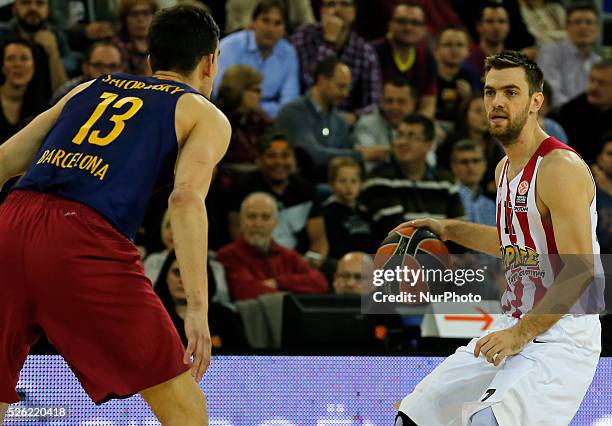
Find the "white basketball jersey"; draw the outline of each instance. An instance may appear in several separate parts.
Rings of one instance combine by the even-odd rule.
[[[574,150],[551,136],[543,141],[521,172],[511,180],[507,179],[508,160],[506,158],[498,184],[496,221],[501,247],[502,262],[507,281],[507,286],[501,300],[503,312],[518,318],[529,311],[539,302],[553,282],[559,268],[552,264],[551,259],[540,254],[558,254],[552,223],[541,216],[536,205],[536,181],[538,169],[544,157],[554,149]],[[596,236],[597,217],[595,196],[590,207],[593,254],[599,254],[599,246]]]

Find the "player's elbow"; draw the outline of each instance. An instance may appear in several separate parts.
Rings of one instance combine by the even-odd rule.
[[[190,189],[184,189],[176,188],[171,194],[169,198],[168,203],[170,209],[178,209],[185,208],[200,207],[204,205],[204,196],[197,191]]]

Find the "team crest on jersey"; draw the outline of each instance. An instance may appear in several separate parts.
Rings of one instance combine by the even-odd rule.
[[[518,267],[539,266],[539,254],[534,249],[527,247],[521,247],[515,244],[502,247],[502,260],[503,268],[506,270]]]

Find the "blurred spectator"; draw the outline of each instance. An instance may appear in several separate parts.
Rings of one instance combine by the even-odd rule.
[[[353,251],[344,255],[338,263],[333,282],[333,289],[335,294],[343,295],[347,294],[352,295],[359,295],[370,292],[373,287],[373,277],[374,265],[370,256],[363,252]]]
[[[120,28],[118,36],[113,41],[120,47],[125,64],[124,65],[126,72],[136,75],[151,75],[151,71],[146,61],[148,53],[148,42],[147,38],[149,27],[153,19],[153,16],[158,9],[157,3],[153,0],[121,0],[119,7],[119,12]]]
[[[257,157],[257,141],[270,126],[272,122],[261,109],[260,104],[262,91],[261,86],[263,78],[261,74],[248,65],[239,65],[230,66],[224,74],[220,84],[216,104],[227,115],[232,127],[232,133],[230,145],[223,161],[227,163],[242,164],[248,164],[254,167],[254,162]]]
[[[327,166],[330,160],[337,156],[350,156],[359,160],[380,160],[386,156],[386,150],[379,147],[362,147],[352,148],[353,144],[349,131],[349,127],[337,107],[348,94],[351,86],[351,72],[349,67],[334,57],[330,57],[323,60],[317,67],[315,71],[315,85],[304,95],[282,108],[277,119],[278,126],[288,136],[290,143],[300,152],[300,166],[306,176],[319,182],[325,182],[327,175]]]
[[[545,79],[543,86],[544,101],[539,111],[539,123],[546,133],[551,136],[566,144],[569,142],[568,137],[564,129],[558,122],[547,116],[551,110],[552,101],[554,97],[550,86]]]
[[[172,232],[171,228],[169,211],[166,210],[161,224],[160,233],[162,242],[164,246],[164,249],[158,252],[152,253],[147,256],[143,263],[145,274],[154,284],[156,282],[164,264],[170,252],[174,249]]]
[[[416,89],[418,98],[418,111],[431,118],[435,116],[437,90],[436,77],[436,64],[432,53],[429,49],[425,40],[426,30],[426,16],[423,8],[417,2],[402,2],[394,10],[389,25],[388,37],[378,42],[375,47],[381,67],[384,81],[400,77],[409,79]]]
[[[459,192],[465,211],[467,219],[471,222],[494,226],[496,217],[495,203],[489,198],[485,197],[482,192],[481,183],[487,169],[487,165],[482,146],[468,139],[464,139],[456,143],[453,147],[451,154],[451,169],[459,186]]]
[[[272,235],[277,224],[277,200],[267,193],[255,192],[246,197],[242,203],[240,211],[240,225],[241,237],[236,241],[222,248],[217,255],[217,260],[224,264],[231,294],[234,300],[241,300],[255,298],[263,294],[284,291],[296,293],[326,293],[328,286],[326,280],[320,272],[310,266],[306,262],[296,251],[281,246],[273,240]]]
[[[67,34],[71,47],[79,52],[84,52],[89,48],[91,44],[97,41],[111,39],[114,35],[114,27],[117,23],[116,2],[107,0],[49,0],[49,4],[52,11],[50,21]]]
[[[598,216],[597,227],[597,236],[602,253],[612,253],[612,132],[608,132],[602,136],[601,152],[597,155],[597,162],[592,167],[593,177],[595,181],[597,190],[596,197],[596,203]]]
[[[570,145],[577,150],[587,164],[593,164],[600,150],[599,142],[603,134],[612,129],[612,60],[604,60],[594,64],[591,70],[586,93],[575,98],[563,106],[556,117],[558,122],[567,132]]]
[[[360,165],[352,157],[337,157],[330,163],[329,172],[329,183],[334,193],[323,203],[322,212],[325,223],[326,232],[330,247],[329,258],[338,259],[347,253],[354,250],[369,251],[375,251],[377,242],[372,240],[370,223],[367,218],[359,209],[357,203],[360,193],[362,182],[362,173]]]
[[[51,89],[55,90],[67,81],[67,75],[76,72],[78,65],[78,57],[71,51],[65,34],[59,30],[51,27],[48,22],[49,16],[49,9],[48,0],[16,0],[13,6],[13,17],[8,23],[0,23],[0,41],[5,41],[12,38],[23,38],[41,47],[44,52],[47,62],[48,73]]]
[[[589,73],[592,66],[601,57],[593,51],[594,45],[599,35],[599,13],[597,7],[590,2],[578,2],[570,5],[567,10],[567,39],[553,44],[549,44],[541,48],[538,59],[538,63],[551,87],[554,95],[553,107],[561,106],[582,93],[586,90]]]
[[[250,22],[251,16],[257,4],[251,0],[228,0],[226,4],[227,16],[226,25],[225,29],[227,34],[246,28]],[[288,32],[291,33],[303,24],[312,24],[315,20],[312,7],[310,0],[280,0],[286,10],[287,21],[286,21]]]
[[[229,208],[229,224],[231,236],[236,239],[239,232],[239,217],[238,213],[241,202],[252,192],[264,192],[270,194],[277,200],[279,212],[276,222],[277,226],[274,232],[274,239],[283,246],[296,249],[299,253],[306,253],[310,259],[319,259],[312,264],[320,264],[327,257],[329,249],[328,243],[325,233],[325,227],[316,193],[316,185],[294,174],[296,163],[295,156],[291,146],[283,135],[271,133],[263,138],[259,147],[258,170],[236,178],[230,187]]]
[[[467,31],[461,27],[446,27],[438,35],[435,52],[437,63],[437,80],[438,92],[436,104],[436,119],[451,122],[456,119],[461,102],[470,96],[472,92],[477,92],[482,86],[480,78],[466,61],[469,55],[469,37]]]
[[[519,0],[520,12],[529,32],[535,39],[536,45],[540,47],[547,44],[564,40],[566,37],[565,27],[566,15],[565,10],[562,5],[552,0]]]
[[[534,37],[529,32],[523,21],[518,0],[449,0],[452,4],[455,11],[460,17],[463,24],[469,31],[473,39],[477,40],[480,38],[477,28],[481,20],[483,9],[486,8],[501,6],[506,10],[510,29],[508,36],[505,41],[505,48],[512,50],[526,50],[532,50],[531,54],[536,53],[531,48],[535,43]]]
[[[80,84],[90,80],[95,79],[105,74],[109,74],[117,72],[123,72],[123,62],[119,47],[108,41],[99,41],[91,45],[87,53],[85,61],[81,64],[82,75],[71,79],[55,91],[51,99],[51,104],[54,104],[74,88]]]
[[[209,261],[207,266],[208,278],[207,282],[209,302],[208,311],[208,319],[211,336],[213,352],[222,351],[241,351],[249,349],[240,318],[229,302],[228,291],[223,266],[215,261]],[[175,252],[171,251],[166,258],[158,279],[155,283],[154,289],[168,313],[184,345],[188,345],[184,325],[184,320],[188,310],[186,293],[181,279],[181,275]]]
[[[47,101],[40,89],[41,84],[40,77],[36,72],[34,60],[34,45],[24,40],[16,39],[8,41],[3,47],[0,58],[2,62],[2,72],[0,86],[1,109],[0,120],[0,145],[4,142],[32,119],[36,115],[45,109]]]
[[[400,125],[398,134],[393,143],[390,161],[374,169],[364,184],[361,196],[361,201],[367,210],[373,224],[373,241],[382,241],[389,231],[404,221],[411,219],[424,217],[443,218],[455,218],[464,216],[464,211],[456,185],[452,183],[453,177],[449,172],[431,167],[426,162],[426,158],[433,145],[435,129],[433,121],[424,115],[415,114],[407,116]]]
[[[479,35],[479,42],[478,46],[474,47],[468,59],[469,62],[480,78],[484,77],[484,61],[487,56],[498,54],[502,52],[505,48],[505,43],[510,31],[509,18],[508,13],[505,7],[498,3],[490,2],[485,5],[482,9],[477,24],[476,28]]]
[[[383,95],[379,106],[371,113],[361,117],[354,127],[353,136],[357,147],[373,147],[377,146],[390,148],[393,140],[397,133],[397,129],[404,117],[414,112],[416,108],[416,91],[409,81],[404,79],[395,79],[385,83],[383,87]],[[375,161],[366,161],[365,166],[367,171],[369,171],[380,162]],[[386,158],[381,159],[383,162]]]
[[[461,104],[453,129],[446,139],[437,149],[436,153],[438,166],[447,169],[450,167],[450,155],[454,144],[458,141],[464,139],[469,139],[482,146],[488,166],[483,182],[483,188],[487,196],[495,197],[496,190],[495,177],[495,167],[505,154],[499,143],[490,135],[483,97],[480,93],[474,93]]]
[[[253,12],[250,29],[231,34],[220,41],[220,49],[223,53],[219,58],[218,72],[214,87],[214,96],[216,97],[219,83],[228,67],[237,64],[246,64],[256,69],[263,76],[261,108],[271,117],[276,117],[280,107],[297,97],[300,93],[299,80],[299,72],[297,54],[293,46],[285,39],[284,6],[282,0],[263,0],[258,2]]]
[[[351,27],[355,18],[356,8],[353,0],[322,0],[321,5],[321,23],[309,24],[300,28],[292,35],[291,40],[297,51],[300,63],[302,89],[305,90],[317,83],[316,67],[321,61],[330,56],[338,57],[340,61],[350,68],[353,84],[347,88],[346,98],[340,107],[344,112],[349,125],[354,124],[358,115],[362,115],[370,111],[376,104],[382,91],[380,69],[376,55],[372,47],[354,32]]]

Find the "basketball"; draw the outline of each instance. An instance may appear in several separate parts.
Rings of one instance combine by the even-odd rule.
[[[422,272],[448,269],[450,262],[450,256],[447,246],[436,234],[425,228],[405,227],[394,231],[385,238],[377,251],[374,261],[376,269],[396,271],[399,267],[402,271],[408,271],[410,279],[406,280],[406,275],[402,274],[404,279],[385,282],[383,289],[384,293],[396,295],[405,292],[417,295],[429,293],[433,282],[424,279],[428,274]]]

